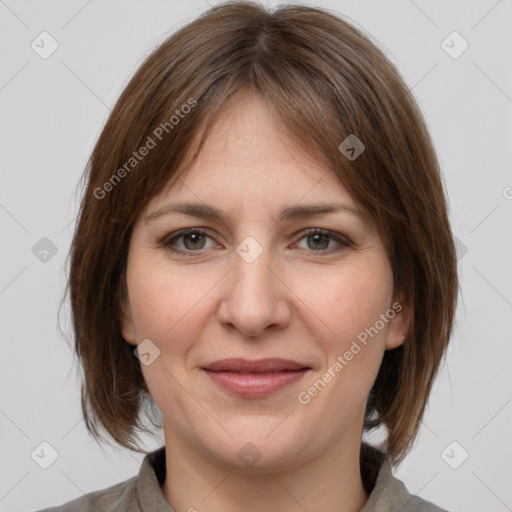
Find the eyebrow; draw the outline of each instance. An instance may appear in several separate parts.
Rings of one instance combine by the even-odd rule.
[[[289,206],[281,209],[278,215],[278,221],[282,222],[302,219],[315,216],[339,212],[347,213],[364,220],[365,216],[361,210],[357,207],[343,204],[333,203],[323,203],[321,204],[306,204]],[[215,220],[225,225],[232,221],[232,217],[213,207],[202,203],[169,203],[149,214],[144,219],[145,224],[163,215],[171,213],[180,213],[195,217],[204,219]]]

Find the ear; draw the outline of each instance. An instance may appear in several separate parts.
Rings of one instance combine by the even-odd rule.
[[[386,350],[391,350],[403,344],[410,331],[410,307],[408,302],[404,298],[402,294],[398,299],[393,300],[387,313],[388,318],[390,318],[385,347]]]
[[[126,286],[123,286],[123,291],[119,306],[119,320],[121,328],[121,333],[124,340],[130,344],[137,345],[136,340],[135,330],[133,322],[133,317],[130,303]],[[121,279],[125,279],[124,271]]]
[[[120,308],[121,310],[119,314],[119,318],[121,327],[121,332],[123,339],[127,342],[131,344],[136,345],[136,339],[131,312],[131,307],[130,307],[128,299],[123,299]]]

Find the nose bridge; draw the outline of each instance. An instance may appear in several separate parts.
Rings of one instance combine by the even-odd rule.
[[[229,283],[226,288],[219,311],[219,318],[221,322],[235,326],[245,334],[255,336],[271,325],[277,324],[283,326],[289,317],[289,313],[286,297],[286,289],[275,275],[275,268],[277,262],[273,261],[273,252],[270,247],[270,237],[261,235],[259,242],[255,236],[248,236],[239,243],[233,256],[233,269],[230,273]]]
[[[253,236],[247,236],[240,242],[236,248],[236,255],[234,255],[234,272],[231,293],[236,294],[239,300],[243,300],[240,306],[244,304],[251,304],[253,311],[259,310],[261,311],[275,299],[276,287],[274,282],[275,278],[269,268],[272,264],[272,251],[270,247],[269,236],[263,240],[263,235],[260,235],[258,240]]]
[[[269,268],[272,263],[272,253],[268,239],[262,240],[262,236],[258,237],[260,241],[252,236],[248,236],[241,241],[236,248],[236,254],[234,257],[235,284],[239,282],[251,288],[255,287],[255,292],[260,288],[268,289],[269,283],[269,277],[270,273]]]

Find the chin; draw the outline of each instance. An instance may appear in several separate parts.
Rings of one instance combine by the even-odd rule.
[[[269,435],[272,429],[266,429],[258,433],[253,427],[251,435],[235,435],[228,439],[224,438],[224,442],[217,442],[209,436],[204,448],[209,450],[213,458],[220,460],[229,467],[229,470],[241,473],[255,474],[271,472],[279,472],[288,470],[306,461],[313,456],[311,442],[306,439],[294,439],[292,435],[284,429],[278,435],[277,430]]]

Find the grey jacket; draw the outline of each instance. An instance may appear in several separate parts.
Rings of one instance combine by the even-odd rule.
[[[165,480],[166,470],[165,445],[156,450],[147,454],[143,460],[138,475],[110,487],[81,496],[60,506],[45,509],[38,512],[176,512],[174,508],[165,500],[161,488]],[[361,449],[361,465],[364,485],[369,496],[368,501],[360,512],[448,512],[433,504],[409,493],[403,483],[392,475],[390,463],[382,453],[364,442]]]

